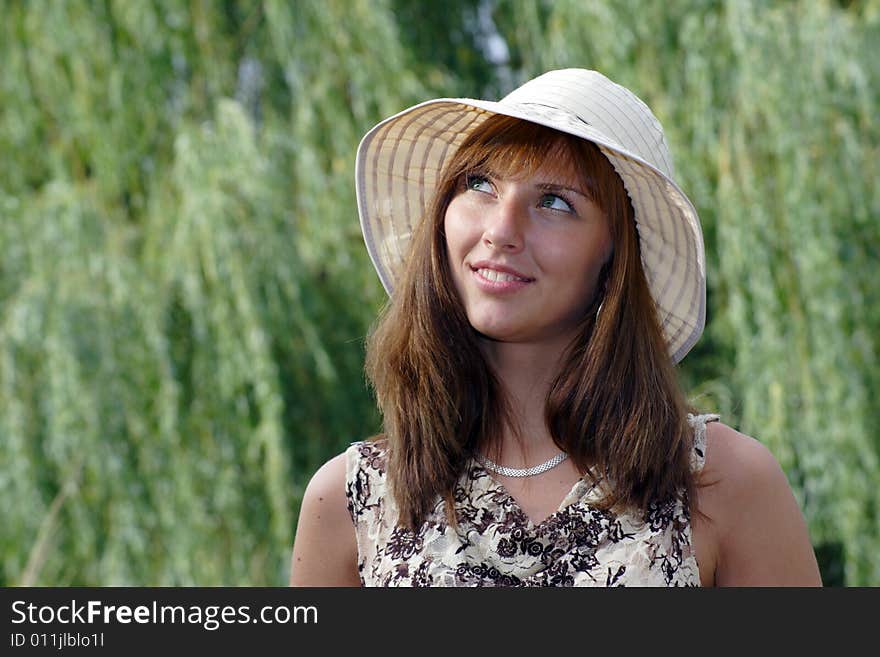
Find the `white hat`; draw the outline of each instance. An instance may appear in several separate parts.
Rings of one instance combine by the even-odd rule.
[[[415,224],[423,220],[442,170],[464,140],[490,115],[499,114],[534,122],[596,143],[622,179],[633,206],[643,266],[671,358],[680,362],[701,335],[705,321],[705,259],[701,228],[695,207],[674,182],[672,162],[659,121],[636,95],[595,71],[580,69],[552,70],[526,83],[499,101],[446,98],[424,102],[382,121],[366,134],[359,145],[356,164],[356,187],[361,226],[368,251],[385,289],[391,294]]]

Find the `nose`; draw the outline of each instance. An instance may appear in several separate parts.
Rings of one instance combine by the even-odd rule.
[[[483,241],[486,246],[496,250],[513,253],[520,251],[524,245],[524,224],[526,217],[514,193],[507,198],[500,200],[489,212],[484,226]]]

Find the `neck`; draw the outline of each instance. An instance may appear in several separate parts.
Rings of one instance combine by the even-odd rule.
[[[559,451],[553,442],[544,417],[546,400],[551,386],[558,373],[561,360],[569,341],[568,338],[555,341],[536,343],[506,343],[483,339],[482,344],[483,352],[501,386],[513,416],[511,426],[505,426],[501,447],[501,457],[506,465],[516,465],[540,459],[545,460]]]

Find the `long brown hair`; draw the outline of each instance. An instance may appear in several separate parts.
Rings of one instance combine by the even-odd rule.
[[[621,179],[595,144],[536,124],[496,115],[489,118],[465,140],[443,172],[426,217],[414,232],[408,256],[394,292],[367,341],[366,371],[384,418],[388,481],[400,514],[398,522],[415,530],[433,510],[439,497],[445,500],[448,519],[454,524],[453,495],[455,486],[475,448],[490,449],[500,443],[503,423],[513,421],[500,384],[484,357],[455,288],[449,266],[443,226],[446,210],[468,172],[479,171],[510,177],[536,171],[545,162],[565,162],[575,167],[594,201],[607,216],[613,242],[613,254],[600,275],[597,292],[545,401],[545,420],[556,446],[568,453],[580,472],[605,482],[599,507],[644,509],[684,492],[693,501],[695,478],[690,467],[691,434],[687,420],[688,407],[677,380],[641,264],[632,207]]]

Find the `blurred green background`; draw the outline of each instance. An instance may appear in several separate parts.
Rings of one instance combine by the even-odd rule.
[[[315,468],[352,442],[377,431],[380,423],[362,373],[363,339],[384,295],[362,245],[354,201],[353,164],[358,140],[376,121],[419,101],[438,96],[497,97],[545,69],[569,66],[596,68],[637,92],[654,110],[667,130],[680,181],[701,213],[708,256],[708,325],[702,340],[682,364],[681,375],[693,403],[767,444],[784,467],[809,523],[826,585],[880,585],[880,367],[880,223],[880,1],[623,0],[619,2],[498,0],[430,2],[406,0],[0,1],[0,585],[284,585],[301,494]]]

